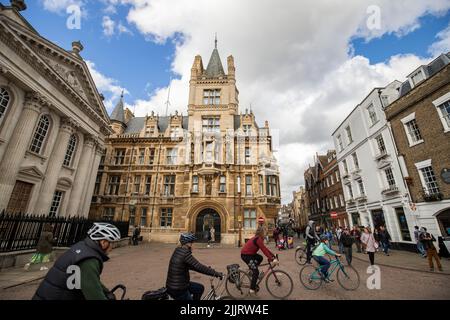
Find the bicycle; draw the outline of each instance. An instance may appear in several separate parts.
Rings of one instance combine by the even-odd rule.
[[[295,261],[300,265],[305,265],[307,261],[307,259],[306,248],[299,246],[298,245],[295,251]]]
[[[337,280],[340,286],[346,290],[352,291],[358,289],[360,282],[360,277],[358,272],[353,267],[349,265],[345,267],[341,262],[339,258],[336,255],[335,259],[330,259],[330,267],[328,271],[328,279],[337,269]],[[321,267],[320,265],[316,267],[312,265],[305,265],[301,270],[299,274],[300,281],[306,289],[313,290],[317,290],[322,284],[325,279],[321,272]]]
[[[287,272],[279,269],[274,269],[275,267],[269,262],[258,266],[261,267],[268,266],[267,272],[260,272],[257,284],[257,291],[259,291],[259,284],[266,278],[265,284],[266,288],[271,296],[277,299],[285,299],[293,292],[293,281]],[[243,299],[247,297],[249,293],[252,273],[251,270],[243,271],[239,269],[234,271],[236,274],[228,274],[225,285],[228,294],[235,299]],[[281,294],[277,294],[277,289],[285,291]],[[276,255],[276,259],[278,260],[278,255]],[[235,267],[239,265],[231,265]],[[236,289],[236,293],[232,291]]]
[[[225,280],[226,279],[221,279],[219,283],[215,288],[214,283],[214,279],[212,276],[210,279],[210,291],[200,300],[232,300],[232,297],[224,295],[223,294],[225,290],[226,289],[223,289],[221,294],[217,294],[217,292],[222,285],[224,284]]]

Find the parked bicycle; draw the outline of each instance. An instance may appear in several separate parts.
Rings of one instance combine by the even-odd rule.
[[[329,279],[337,270],[337,280],[341,287],[347,290],[355,290],[359,287],[360,281],[360,277],[358,272],[353,267],[348,265],[344,266],[340,261],[339,257],[334,257],[336,258],[330,260],[330,267],[328,271]],[[325,280],[321,272],[321,266],[319,265],[308,264],[303,267],[300,272],[299,276],[300,280],[304,287],[310,290],[315,290],[319,288],[324,280]]]
[[[257,291],[259,291],[259,285],[265,277],[265,285],[267,290],[271,296],[277,299],[285,299],[293,292],[293,281],[287,272],[276,268],[269,262],[258,266],[261,267],[268,266],[266,272],[260,272],[257,284]],[[240,270],[239,265],[235,264],[227,267],[228,270],[228,274],[225,285],[227,293],[235,299],[244,299],[248,296],[250,288],[252,271],[248,269],[247,271]],[[276,255],[276,259],[279,260],[278,255]]]

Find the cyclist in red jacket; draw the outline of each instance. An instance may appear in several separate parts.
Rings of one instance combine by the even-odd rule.
[[[247,241],[241,251],[241,257],[243,261],[247,264],[249,268],[252,272],[252,276],[250,290],[250,294],[255,294],[256,290],[257,282],[260,275],[258,267],[261,263],[263,259],[263,257],[257,253],[261,248],[261,250],[271,263],[277,265],[278,261],[275,256],[264,244],[264,240],[265,232],[263,227],[258,227],[254,237]],[[263,272],[260,276],[264,276]]]

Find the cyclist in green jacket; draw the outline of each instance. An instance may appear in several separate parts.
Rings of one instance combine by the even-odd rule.
[[[325,234],[320,236],[321,243],[316,247],[312,254],[314,260],[318,262],[321,267],[321,271],[323,278],[325,282],[329,282],[334,281],[328,278],[328,270],[330,266],[330,262],[324,257],[326,253],[327,254],[334,256],[340,257],[341,255],[337,253],[332,250],[326,245],[326,241],[328,241],[328,237]]]

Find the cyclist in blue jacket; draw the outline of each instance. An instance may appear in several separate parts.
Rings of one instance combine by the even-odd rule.
[[[320,236],[321,243],[316,247],[312,254],[314,260],[318,262],[321,267],[321,273],[323,278],[325,282],[329,282],[334,281],[328,278],[328,270],[330,266],[330,262],[324,257],[326,253],[327,254],[334,256],[340,257],[341,255],[337,253],[332,250],[326,245],[326,241],[328,240],[328,237],[324,234]]]

